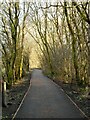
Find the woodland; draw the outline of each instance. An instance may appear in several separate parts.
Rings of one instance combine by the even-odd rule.
[[[35,46],[27,41],[31,40],[34,41],[37,45],[37,47],[36,52],[38,57],[39,67],[43,70],[44,74],[48,76],[53,79],[56,79],[64,83],[69,83],[71,87],[76,85],[76,90],[81,92],[84,94],[90,94],[89,87],[90,89],[90,1],[86,0],[86,2],[80,1],[77,2],[73,0],[72,2],[67,2],[69,1],[64,0],[64,2],[59,2],[61,1],[55,2],[22,2],[18,1],[16,2],[10,1],[0,2],[0,50],[2,54],[0,65],[2,67],[0,68],[2,76],[3,81],[6,81],[7,85],[7,88],[10,88],[16,81],[21,79],[26,73],[28,71],[30,71],[30,60],[31,48]]]

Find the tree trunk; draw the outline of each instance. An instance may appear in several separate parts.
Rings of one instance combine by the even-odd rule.
[[[77,61],[76,50],[75,46],[76,44],[76,38],[74,37],[74,33],[71,25],[69,21],[67,9],[67,3],[65,1],[64,4],[65,14],[68,26],[70,32],[72,37],[72,54],[74,67],[75,71],[75,75],[78,86],[80,81],[79,82],[79,78],[78,65]]]
[[[88,24],[88,82],[90,88],[90,24]],[[89,19],[90,21],[90,0],[89,2],[88,9]]]

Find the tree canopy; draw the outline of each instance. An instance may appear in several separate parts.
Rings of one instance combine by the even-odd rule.
[[[43,3],[39,2],[4,2],[0,3],[0,40],[2,56],[2,60],[4,73],[4,79],[7,81],[8,85],[12,85],[13,82],[21,78],[23,73],[27,70],[29,70],[29,63],[30,59],[29,54],[31,49],[25,50],[24,44],[26,40],[26,39],[31,40],[33,39],[37,44],[37,48],[36,52],[39,60],[40,66],[46,74],[54,79],[57,79],[66,83],[73,83],[78,86],[80,87],[81,86],[85,88],[89,86],[90,82],[90,27],[90,1],[88,0],[85,2],[81,2],[83,1],[77,2],[76,1],[70,2],[65,1],[63,2],[47,2]],[[30,37],[25,37],[28,36]]]

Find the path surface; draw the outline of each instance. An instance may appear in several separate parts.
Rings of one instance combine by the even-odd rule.
[[[83,115],[73,104],[62,90],[60,87],[48,78],[43,75],[41,70],[39,70],[35,69],[32,74],[31,85],[31,87],[21,107],[16,116],[16,118],[81,118],[85,117]]]

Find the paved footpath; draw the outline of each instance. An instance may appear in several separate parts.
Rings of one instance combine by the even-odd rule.
[[[84,116],[76,107],[70,100],[66,95],[60,86],[59,86],[52,81],[48,78],[43,75],[41,70],[35,69],[32,74],[31,82],[31,86],[28,93],[15,118],[79,118],[83,119],[84,117]]]

